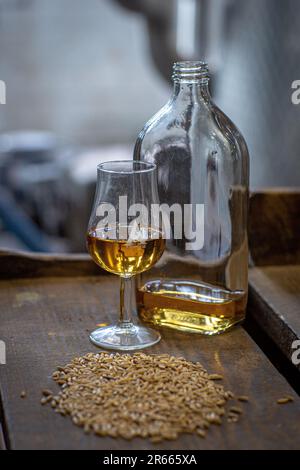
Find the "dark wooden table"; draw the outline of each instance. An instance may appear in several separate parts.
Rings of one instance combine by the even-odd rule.
[[[249,242],[253,267],[250,271],[249,279],[250,285],[250,295],[248,307],[249,313],[260,327],[278,347],[288,360],[292,363],[293,354],[300,345],[300,189],[279,189],[275,188],[256,192],[251,197],[250,204]],[[294,365],[300,370],[300,362]],[[300,359],[300,352],[297,357]]]
[[[162,330],[163,339],[159,344],[149,349],[149,353],[166,352],[202,362],[208,371],[223,374],[225,386],[237,394],[248,395],[251,401],[242,405],[245,412],[238,423],[229,423],[225,420],[222,426],[213,426],[205,439],[190,435],[183,435],[177,440],[155,445],[139,438],[129,441],[85,435],[81,429],[73,425],[70,420],[55,413],[51,408],[40,406],[42,388],[56,388],[51,378],[52,371],[59,365],[63,365],[76,355],[98,351],[89,341],[87,333],[99,323],[109,322],[115,317],[118,306],[118,280],[113,276],[104,274],[85,256],[56,257],[10,253],[1,253],[0,258],[0,339],[5,341],[7,348],[7,365],[0,365],[0,386],[2,409],[0,436],[0,446],[15,449],[211,449],[299,449],[300,400],[295,392],[242,326],[220,336],[206,337]],[[277,399],[288,394],[294,397],[295,401],[286,405],[277,405]],[[26,398],[19,397],[22,391],[26,391]]]

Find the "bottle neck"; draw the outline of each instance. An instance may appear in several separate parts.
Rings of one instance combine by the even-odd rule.
[[[174,84],[174,99],[178,99],[190,102],[209,102],[211,98],[209,90],[209,71],[206,63],[197,61],[198,62],[192,62],[178,62],[174,64],[172,77]]]

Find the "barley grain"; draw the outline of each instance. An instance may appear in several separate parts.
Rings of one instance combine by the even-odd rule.
[[[242,396],[238,396],[237,399],[238,401],[243,402],[247,402],[249,401],[249,397],[245,395],[240,395]]]
[[[232,406],[231,408],[230,406],[229,412],[232,413],[237,414],[241,414],[243,413],[242,409],[234,406]]]
[[[277,404],[286,404],[290,402],[293,402],[294,401],[293,397],[289,396],[288,396],[281,398],[277,400]]]
[[[165,439],[175,439],[182,433],[192,433],[204,438],[211,424],[221,425],[227,400],[233,397],[232,393],[224,390],[223,386],[215,384],[215,381],[224,378],[218,374],[209,374],[199,362],[195,363],[190,362],[181,357],[175,357],[167,354],[157,355],[148,355],[143,353],[125,354],[101,352],[97,354],[89,353],[84,356],[75,358],[64,367],[59,367],[52,375],[54,381],[61,386],[61,391],[55,396],[48,390],[43,390],[42,404],[50,403],[57,413],[70,416],[74,424],[82,427],[85,433],[92,432],[100,436],[121,437],[125,439],[131,439],[135,437],[149,438],[152,442],[160,442]],[[232,412],[229,419],[235,421],[238,411]]]
[[[210,380],[223,380],[223,376],[219,374],[210,374],[209,377]]]

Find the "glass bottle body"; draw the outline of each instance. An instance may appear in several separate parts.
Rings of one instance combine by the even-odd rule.
[[[208,86],[208,72],[206,64],[199,62],[186,62],[174,64],[174,94],[170,100],[146,125],[136,141],[134,159],[157,164],[160,202],[172,209],[173,204],[179,204],[183,215],[186,207],[200,205],[203,211],[203,227],[195,229],[195,210],[189,218],[190,229],[183,226],[181,238],[175,237],[175,228],[171,221],[172,236],[167,241],[165,253],[155,268],[139,276],[136,288],[138,314],[143,321],[187,331],[214,334],[222,332],[244,319],[246,310],[248,279],[248,258],[247,225],[249,167],[248,151],[244,139],[232,122],[211,101]],[[193,249],[188,249],[192,231],[195,241],[202,240],[202,244],[195,243]]]

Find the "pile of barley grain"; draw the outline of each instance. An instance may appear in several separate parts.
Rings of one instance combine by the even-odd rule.
[[[176,439],[180,433],[196,433],[202,438],[211,424],[221,424],[226,401],[233,396],[230,392],[226,392],[223,387],[215,382],[220,377],[214,374],[210,376],[200,363],[192,363],[181,357],[175,357],[167,354],[147,355],[143,353],[127,354],[113,354],[103,352],[96,354],[91,353],[73,359],[71,363],[57,369],[53,374],[53,378],[63,389],[55,396],[46,390],[41,404],[49,403],[58,413],[71,416],[73,423],[84,428],[85,433],[92,432],[101,436],[120,437],[130,439],[137,436],[151,439],[154,443],[165,439]]]

